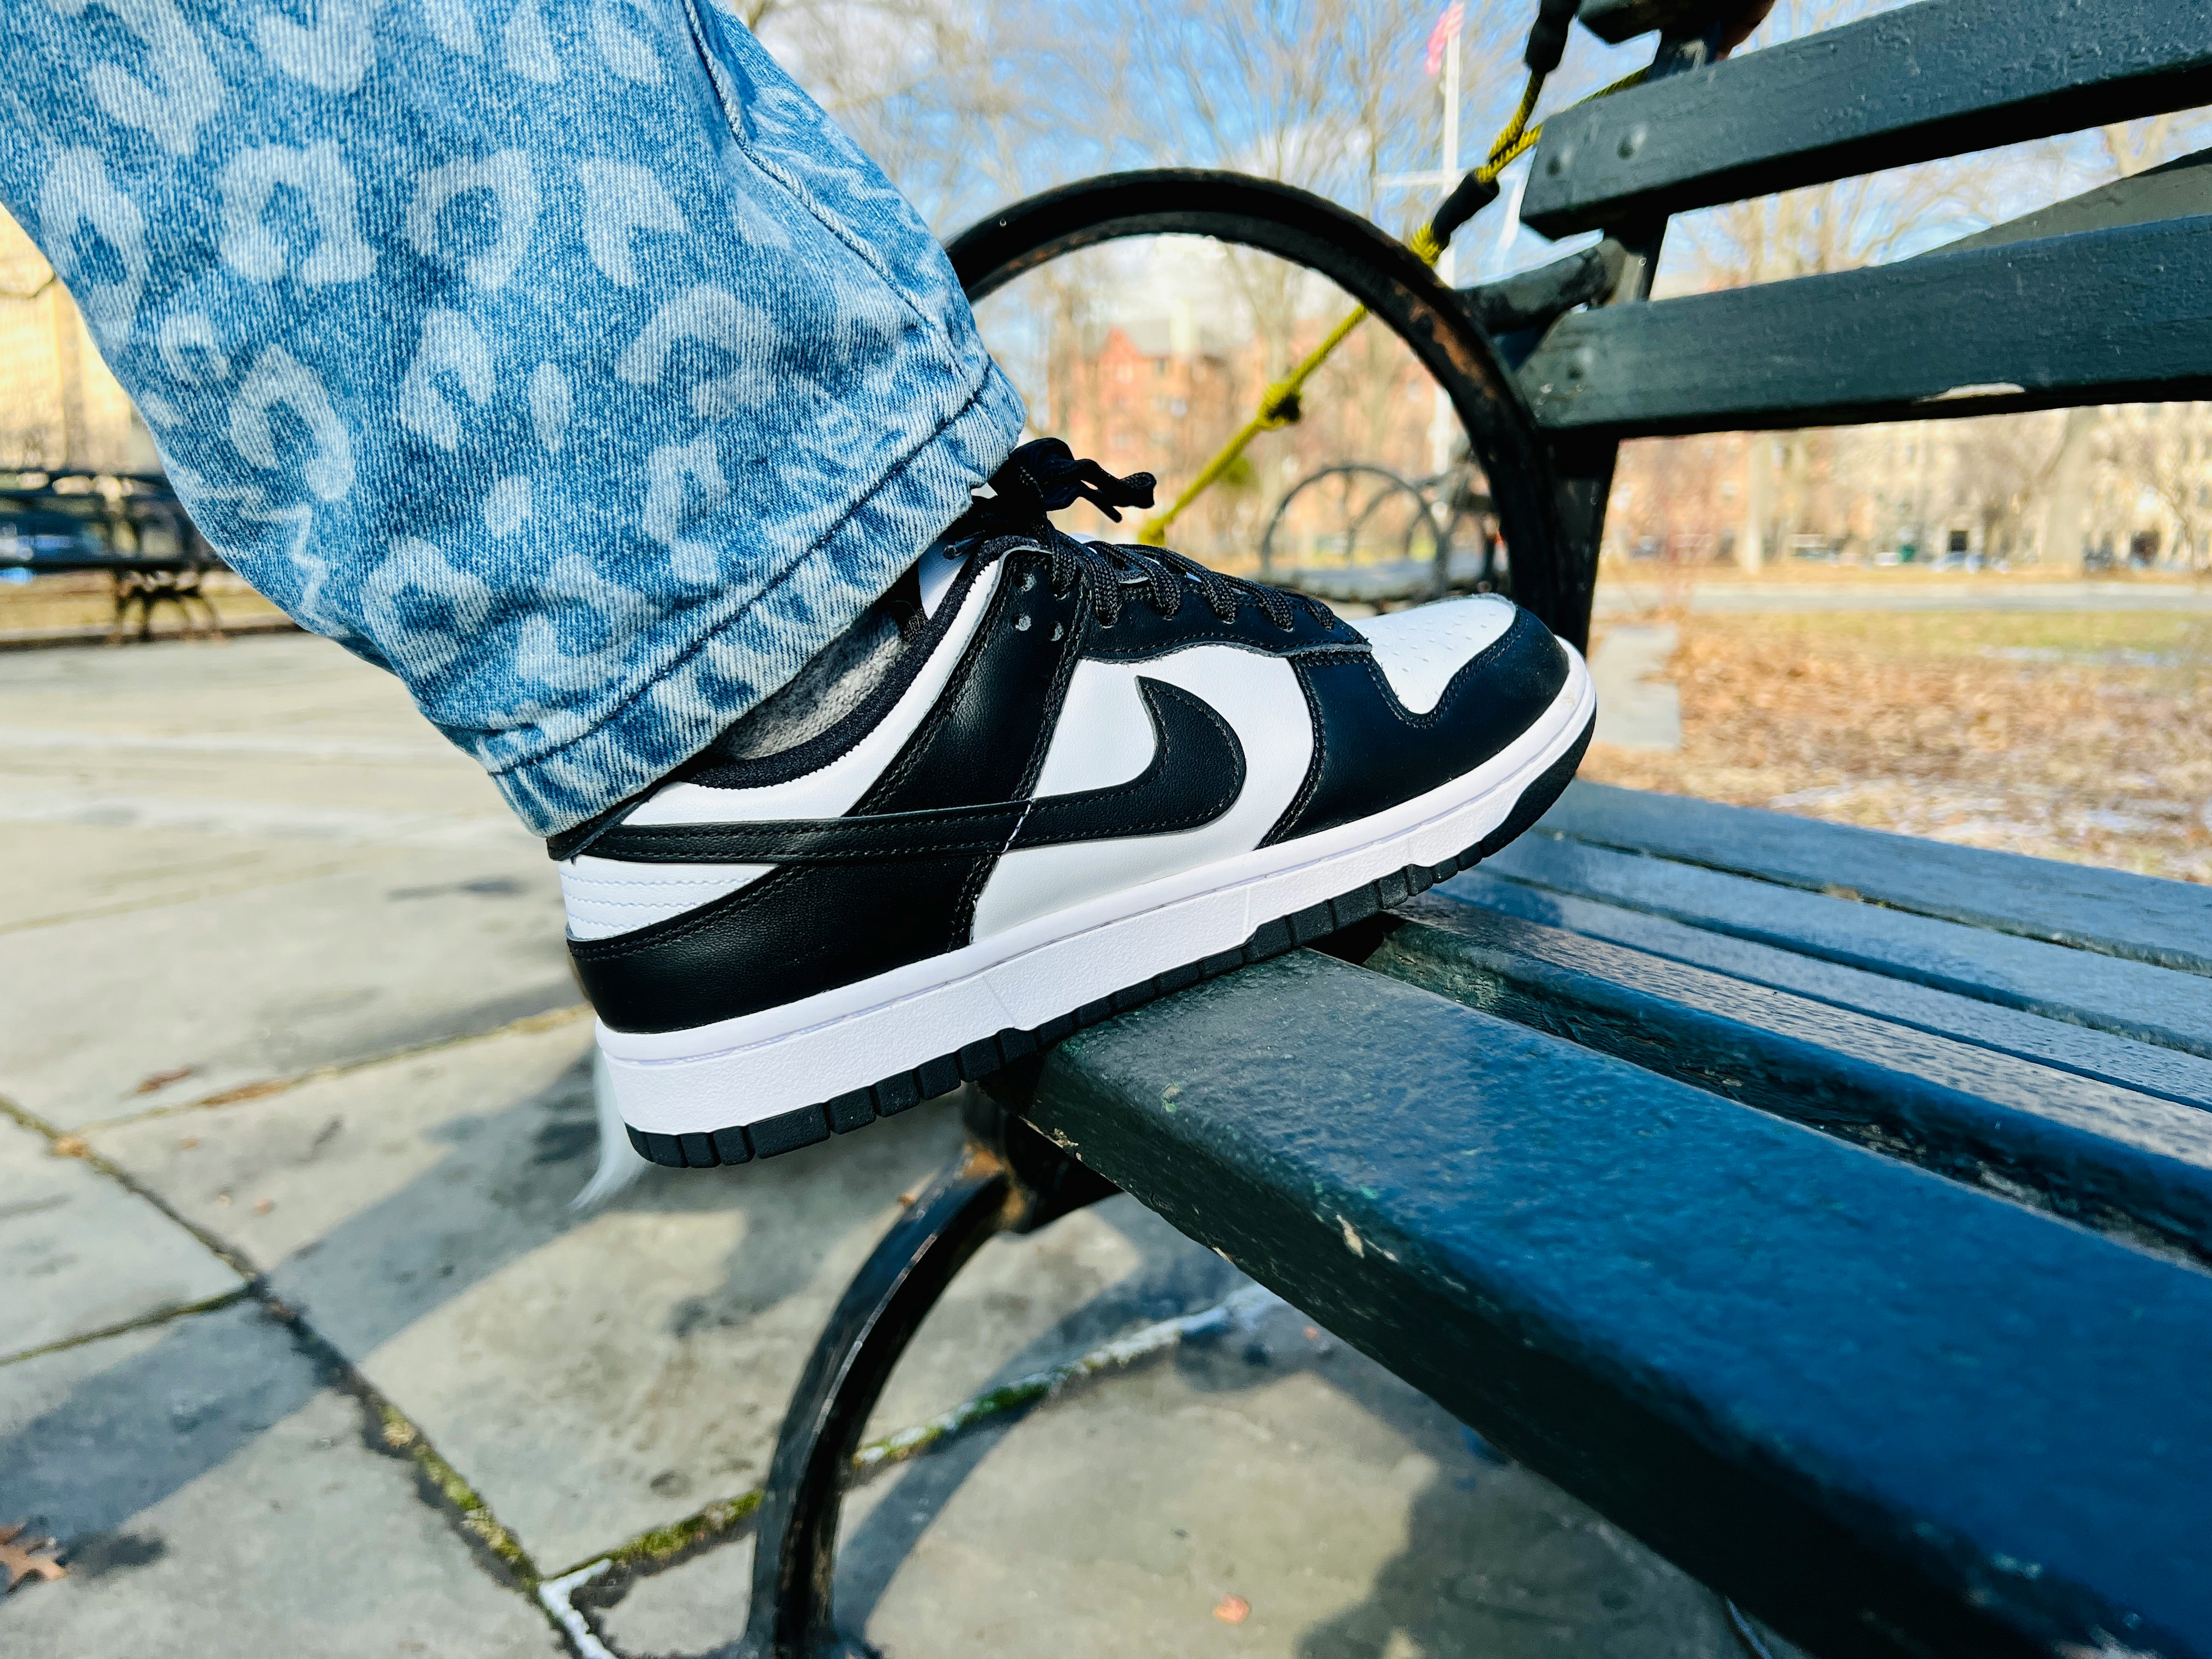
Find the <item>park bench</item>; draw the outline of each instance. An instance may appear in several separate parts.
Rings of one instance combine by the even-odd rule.
[[[61,475],[32,487],[0,488],[0,570],[18,569],[36,575],[97,574],[109,577],[112,609],[109,643],[121,644],[135,611],[139,641],[151,640],[154,614],[165,605],[179,611],[187,637],[198,624],[210,638],[224,637],[221,617],[202,588],[205,575],[225,567],[182,508],[165,476],[117,477],[114,489],[103,494],[89,475]]]
[[[789,1412],[762,1514],[746,1652],[763,1656],[843,1653],[830,1602],[840,1488],[871,1403],[920,1319],[975,1249],[1119,1188],[1243,1268],[1699,1579],[1817,1656],[2212,1656],[2212,890],[1580,784],[1530,834],[1474,872],[1443,866],[1378,913],[1323,908],[1274,926],[1203,984],[1132,988],[1045,1054],[980,1044],[969,1148],[890,1231],[824,1333]],[[1519,311],[1465,302],[1375,228],[1283,187],[1193,173],[1118,175],[1008,209],[952,245],[972,293],[1088,240],[1195,227],[1309,263],[1376,307],[1450,390],[1497,494],[1516,594],[1568,639],[1584,641],[1615,447],[1632,434],[1787,428],[2204,395],[2212,386],[2212,199],[2200,161],[2106,188],[1948,250],[1887,267],[1654,302],[1650,273],[1670,214],[2212,99],[2212,7],[2203,0],[1932,0],[1726,62],[1711,0],[1585,0],[1583,22],[1610,40],[1661,31],[1649,82],[1551,120],[1535,154],[1522,216],[1547,234],[1601,230],[1607,241],[1521,283]]]

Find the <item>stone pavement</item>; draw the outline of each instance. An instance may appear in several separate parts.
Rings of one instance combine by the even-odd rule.
[[[1589,666],[1599,700],[1595,740],[1627,749],[1678,753],[1681,746],[1680,688],[1664,675],[1679,642],[1679,630],[1672,624],[1640,625],[1622,623],[1608,627],[1590,652]]]
[[[319,641],[273,636],[234,643],[0,657],[0,1518],[61,1539],[70,1574],[0,1597],[0,1654],[33,1656],[708,1655],[743,1626],[750,1547],[744,1519],[797,1370],[842,1286],[900,1205],[957,1143],[949,1103],[756,1168],[649,1172],[595,1213],[570,1209],[596,1155],[587,1022],[574,1006],[551,871],[470,765],[417,721],[393,684]],[[1126,1199],[981,1255],[928,1323],[871,1426],[882,1436],[1134,1333],[1153,1357],[970,1429],[866,1482],[849,1505],[839,1591],[845,1617],[888,1654],[1431,1656],[1583,1653],[1713,1659],[1740,1651],[1715,1600]]]

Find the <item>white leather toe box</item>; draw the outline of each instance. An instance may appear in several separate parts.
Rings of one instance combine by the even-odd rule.
[[[1395,696],[1409,713],[1419,715],[1434,709],[1457,671],[1504,635],[1518,611],[1512,601],[1492,594],[1444,600],[1351,623],[1372,643],[1375,657]]]

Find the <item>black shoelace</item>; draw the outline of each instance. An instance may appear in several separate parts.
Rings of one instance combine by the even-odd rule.
[[[1279,627],[1288,630],[1295,623],[1294,605],[1301,605],[1326,626],[1335,617],[1320,601],[1212,571],[1193,559],[1165,549],[1086,542],[1064,533],[1050,524],[1046,515],[1087,499],[1116,523],[1122,507],[1151,507],[1157,481],[1147,472],[1116,477],[1090,459],[1076,459],[1064,441],[1044,438],[1018,447],[990,481],[991,496],[979,498],[945,538],[956,547],[981,542],[977,556],[989,561],[1030,540],[1050,556],[1052,591],[1058,597],[1081,585],[1103,625],[1112,626],[1128,596],[1141,597],[1164,617],[1176,617],[1186,595],[1195,591],[1221,622],[1233,622],[1241,603],[1250,603]]]

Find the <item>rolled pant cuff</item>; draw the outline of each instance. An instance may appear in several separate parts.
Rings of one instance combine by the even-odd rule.
[[[975,397],[848,510],[834,527],[750,605],[683,644],[669,667],[581,733],[546,752],[489,767],[504,799],[534,834],[556,835],[646,790],[718,737],[738,718],[779,688],[862,614],[970,504],[972,489],[994,473],[1019,436],[1024,417],[1020,398],[996,366],[988,365]],[[477,753],[481,733],[447,732],[465,748]]]

